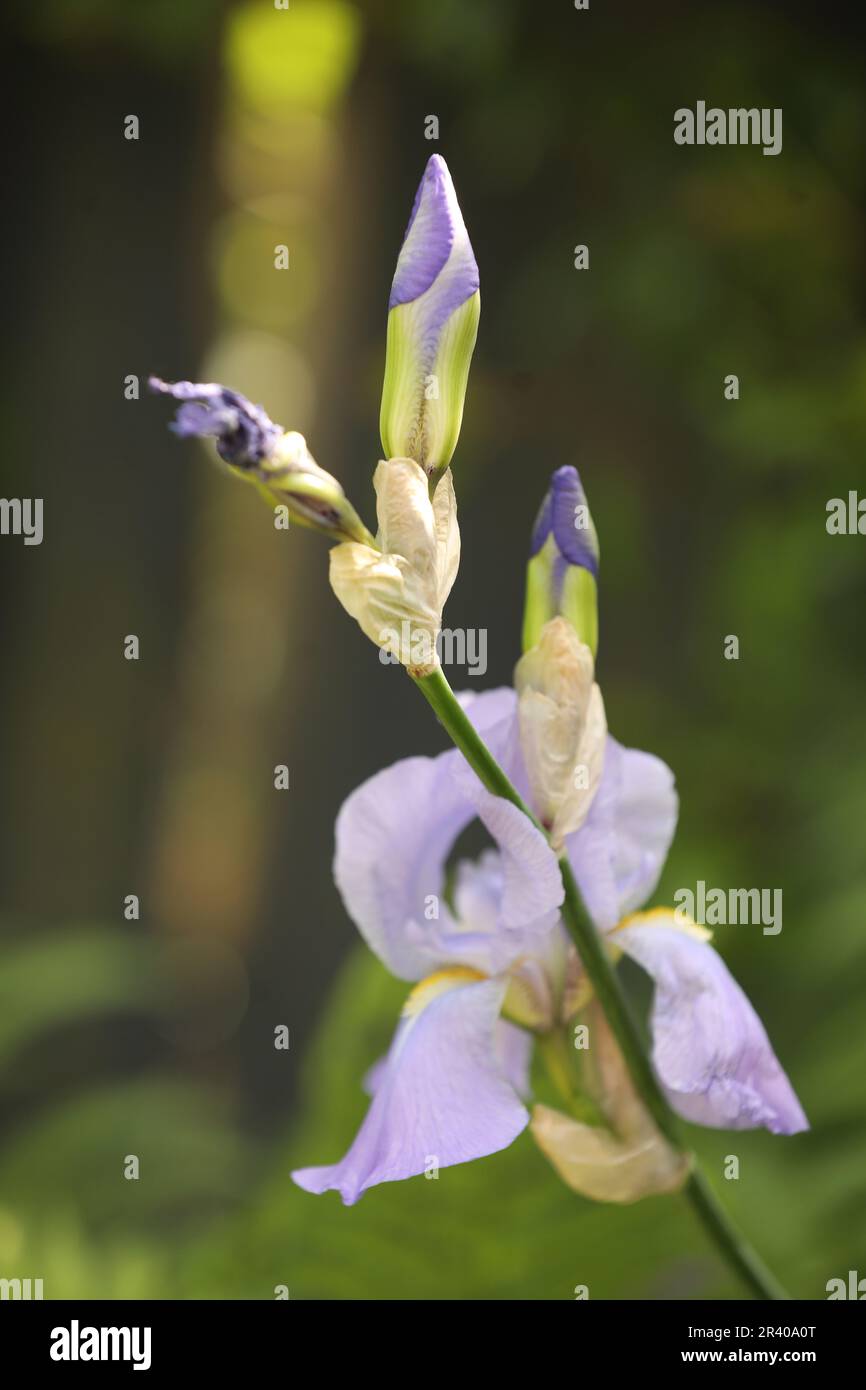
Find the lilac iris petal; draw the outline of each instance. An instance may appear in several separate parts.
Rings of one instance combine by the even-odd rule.
[[[225,461],[238,467],[253,466],[267,457],[284,433],[283,428],[272,422],[261,406],[255,405],[241,394],[216,383],[198,383],[187,381],[169,383],[152,376],[147,384],[154,393],[165,394],[184,403],[178,412],[174,426],[175,432],[184,437],[192,435],[217,438],[217,452]]]
[[[440,155],[433,155],[429,160],[416,196],[410,220],[395,272],[389,300],[389,308],[416,300],[438,281],[434,304],[428,319],[429,329],[441,327],[447,317],[479,288],[479,274],[447,165]]]
[[[369,945],[396,976],[409,980],[419,980],[442,964],[467,963],[489,975],[504,969],[555,926],[563,892],[556,859],[545,838],[515,806],[485,793],[475,802],[454,775],[451,753],[434,758],[405,759],[368,780],[347,799],[337,816],[334,877],[348,912]],[[494,869],[485,869],[486,901],[482,910],[456,922],[444,898],[445,862],[458,835],[479,814],[497,844]],[[469,897],[464,890],[458,909],[469,907]],[[478,892],[471,901],[479,907]]]
[[[525,946],[517,929],[525,926],[532,940],[550,925],[562,891],[554,855],[539,832],[515,809],[486,792],[457,749],[432,758],[416,757],[403,760],[368,779],[345,800],[336,823],[335,881],[348,912],[370,947],[397,977],[417,981],[441,964],[464,960],[490,972],[500,969]],[[497,927],[506,927],[500,937],[484,923],[456,923],[444,899],[445,863],[461,831],[480,814],[495,838],[502,837]],[[469,718],[494,751],[516,742],[516,698],[512,690],[499,689],[462,700]],[[439,917],[431,919],[426,908],[435,898]]]
[[[385,1054],[369,1067],[362,1080],[362,1088],[369,1097],[374,1097],[382,1081],[387,1074],[388,1054]]]
[[[598,927],[609,931],[627,914],[642,906],[654,891],[674,835],[679,807],[673,775],[664,762],[651,754],[626,748],[608,735],[601,783],[584,826],[566,840],[566,849],[586,905]]]
[[[351,794],[341,808],[336,825],[335,880],[347,910],[371,948],[397,977],[407,980],[419,980],[437,964],[423,944],[430,934],[425,912],[429,898],[442,898],[445,861],[457,836],[475,816],[475,810],[450,775],[449,766],[440,758],[413,757],[399,762],[370,778]],[[441,903],[439,916],[449,920],[446,904]]]
[[[486,1156],[508,1146],[526,1126],[529,1116],[505,1077],[497,1048],[496,1027],[505,991],[504,982],[490,980],[458,985],[435,997],[419,1014],[401,1020],[384,1068],[377,1076],[375,1096],[353,1144],[343,1159],[335,1165],[302,1169],[291,1174],[297,1184],[312,1194],[337,1189],[347,1205],[353,1204],[367,1188],[378,1183],[403,1179],[423,1173],[433,1159],[443,1167]]]
[[[490,797],[480,806],[480,817],[499,848],[503,859],[504,889],[501,906],[501,917],[503,926],[515,928],[525,925],[535,925],[541,930],[555,924],[564,896],[562,879],[556,858],[546,838],[514,804],[499,797]]]
[[[525,1100],[530,1097],[530,1068],[535,1037],[525,1029],[500,1018],[496,1023],[495,1036],[495,1047],[503,1075],[518,1096]],[[365,1074],[362,1083],[363,1090],[371,1097],[375,1095],[388,1071],[388,1054],[375,1061]]]
[[[544,862],[536,882],[533,871],[537,851],[533,848],[528,857],[524,851],[500,844],[499,848],[486,850],[477,861],[460,861],[456,867],[453,916],[445,903],[439,904],[437,918],[420,922],[415,917],[406,924],[406,939],[425,953],[432,966],[464,964],[488,976],[503,973],[525,958],[546,959],[551,952],[550,938],[559,921],[559,911],[549,903],[561,897],[561,886],[550,882],[551,864]]]
[[[670,926],[634,924],[616,932],[616,942],[655,979],[652,1021],[654,1063],[675,1111],[691,1122],[717,1128],[740,1129],[764,1127],[774,1133],[793,1134],[808,1128],[808,1122],[790,1084],[775,1055],[757,1014],[713,947]]]
[[[499,1019],[496,1031],[496,1047],[504,1075],[518,1096],[525,1100],[531,1095],[530,1077],[530,1066],[535,1041],[534,1036],[525,1029],[516,1026],[505,1020]]]
[[[588,909],[599,929],[611,930],[626,914],[642,906],[654,891],[674,835],[679,807],[673,775],[665,763],[654,755],[626,748],[608,735],[601,782],[584,825],[566,840],[566,849]],[[463,700],[466,712],[524,801],[532,808],[529,784],[520,746],[516,693],[508,687]],[[487,791],[459,753],[453,751],[443,756],[452,760],[453,775],[480,814],[502,802]]]

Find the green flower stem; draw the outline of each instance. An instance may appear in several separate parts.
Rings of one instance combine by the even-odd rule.
[[[661,1090],[615,969],[584,904],[568,860],[564,855],[559,861],[565,895],[561,911],[564,922],[619,1045],[634,1084],[662,1134],[679,1152],[687,1153],[678,1121]],[[683,1190],[711,1239],[757,1298],[775,1300],[786,1299],[788,1295],[738,1230],[691,1156],[692,1171]],[[414,680],[450,737],[489,791],[513,803],[541,830],[539,822],[521,798],[473,726],[450,687],[439,666],[432,673]]]

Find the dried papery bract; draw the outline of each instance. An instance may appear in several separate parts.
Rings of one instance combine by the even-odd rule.
[[[438,665],[437,646],[443,609],[459,566],[460,540],[452,478],[448,469],[430,499],[427,476],[411,458],[380,461],[374,476],[379,527],[375,546],[347,543],[333,548],[330,558],[330,583],[340,601],[370,639],[393,656],[419,678],[428,674]]]

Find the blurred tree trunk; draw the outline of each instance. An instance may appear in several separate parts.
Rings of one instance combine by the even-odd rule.
[[[189,488],[164,446],[166,422],[142,400],[124,400],[124,378],[161,365],[166,343],[176,358],[196,361],[202,339],[200,237],[190,210],[202,208],[204,117],[212,92],[212,66],[200,52],[195,68],[168,74],[128,53],[12,43],[5,46],[3,88],[12,111],[7,187],[16,190],[4,265],[13,278],[6,292],[8,366],[2,377],[8,426],[2,463],[4,495],[44,497],[44,542],[38,549],[4,537],[0,554],[7,597],[4,648],[3,902],[13,912],[58,917],[97,915],[121,921],[123,894],[139,891],[142,838],[158,768],[178,626]],[[141,639],[141,660],[124,660],[122,639],[131,632]],[[139,115],[140,140],[124,139],[125,115]]]

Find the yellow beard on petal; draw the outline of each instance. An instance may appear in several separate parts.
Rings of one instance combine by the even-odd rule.
[[[668,926],[701,942],[709,942],[712,938],[712,932],[686,915],[681,910],[668,907],[658,907],[649,910],[636,912],[628,915],[617,924],[614,932],[627,927],[642,926]]]
[[[480,981],[490,978],[482,972],[467,966],[453,966],[434,972],[415,985],[407,998],[402,1010],[402,1017],[414,1017],[421,1013],[434,999],[456,986]]]

